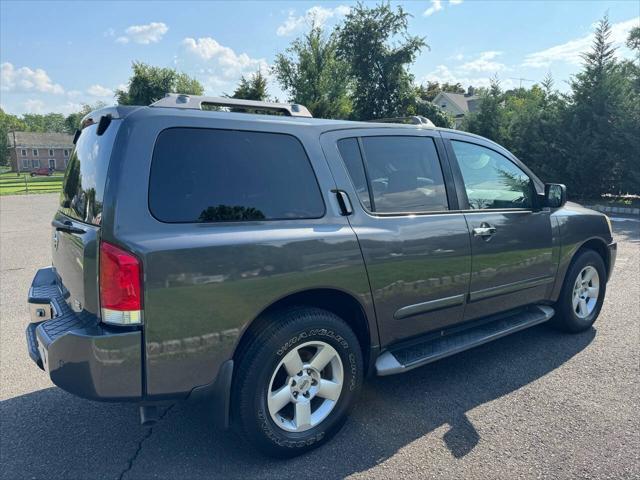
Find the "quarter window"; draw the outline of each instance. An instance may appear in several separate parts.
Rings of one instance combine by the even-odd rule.
[[[530,178],[517,166],[503,155],[484,147],[466,142],[451,141],[462,174],[470,209],[479,209],[532,208],[534,187]]]
[[[433,139],[426,137],[392,136],[380,136],[378,137],[364,137],[360,139],[362,150],[356,149],[358,143],[356,139],[344,139],[339,142],[339,149],[356,190],[365,208],[378,213],[415,213],[448,210],[446,191],[441,168]]]
[[[160,133],[155,146],[151,170],[149,193],[149,204],[152,214],[163,222],[217,222],[321,218],[325,213],[324,203],[312,167],[300,141],[290,135],[270,133],[228,130],[184,128],[171,128]]]

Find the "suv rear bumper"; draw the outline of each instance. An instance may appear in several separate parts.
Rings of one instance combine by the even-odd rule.
[[[86,398],[105,401],[138,401],[142,399],[142,332],[138,330],[118,330],[102,325],[96,316],[85,311],[77,313],[69,307],[55,271],[50,267],[39,270],[33,279],[28,298],[32,322],[26,330],[28,352],[33,361],[49,374],[54,384],[71,393]]]

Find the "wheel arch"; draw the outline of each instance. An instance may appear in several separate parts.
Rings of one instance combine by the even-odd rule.
[[[271,313],[296,306],[320,308],[334,313],[347,323],[358,339],[365,364],[365,372],[368,372],[373,362],[371,358],[377,351],[377,329],[372,328],[372,323],[376,319],[370,319],[362,303],[353,295],[345,291],[331,288],[312,288],[289,294],[275,301],[262,310],[247,326],[237,342],[233,355],[233,360],[238,362],[247,346],[254,337],[256,332],[260,331],[266,324],[273,321]]]
[[[595,236],[587,239],[575,245],[570,254],[560,267],[557,280],[554,285],[554,289],[552,297],[552,301],[557,301],[562,290],[567,272],[579,253],[586,250],[590,250],[594,251],[600,255],[605,265],[605,272],[610,272],[611,258],[607,243],[603,238]]]

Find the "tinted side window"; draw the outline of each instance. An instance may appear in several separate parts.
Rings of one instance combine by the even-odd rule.
[[[485,147],[465,142],[451,141],[462,174],[469,203],[470,209],[523,208],[532,208],[533,194],[534,188],[531,180],[518,166],[502,155]]]
[[[108,167],[115,138],[121,121],[114,120],[100,137],[96,133],[98,126],[95,124],[84,128],[79,138],[66,168],[60,200],[60,210],[67,215],[81,221],[97,225],[101,225],[104,189],[106,184]]]
[[[380,136],[380,137],[362,137],[364,159],[373,195],[373,210],[383,213],[422,212],[448,210],[448,205],[445,186],[437,153],[433,139],[424,137]]]
[[[371,206],[370,195],[366,176],[357,138],[347,138],[338,141],[338,147],[341,155],[361,202],[368,210],[372,210]]]
[[[324,204],[312,167],[300,142],[292,136],[281,134],[241,131],[186,128],[175,128],[162,131],[157,140],[152,161],[149,191],[149,204],[152,214],[163,222],[212,222],[318,218],[324,216]]]

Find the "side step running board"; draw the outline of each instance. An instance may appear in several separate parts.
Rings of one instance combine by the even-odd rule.
[[[513,333],[547,321],[552,318],[555,312],[551,306],[541,306],[528,307],[528,308],[484,324],[444,336],[430,339],[420,343],[413,343],[409,346],[393,348],[382,353],[377,359],[375,364],[377,376],[383,376],[406,372],[412,369],[497,339]]]

